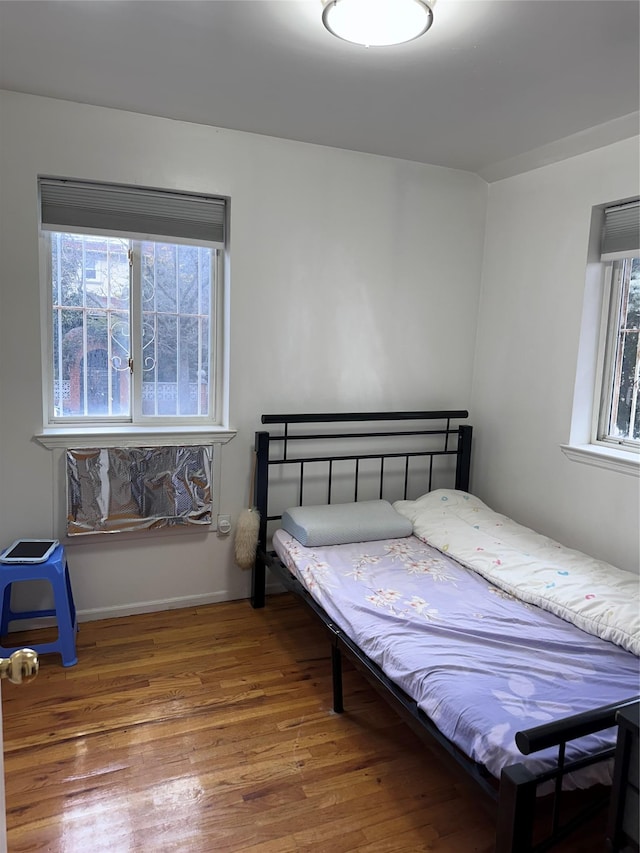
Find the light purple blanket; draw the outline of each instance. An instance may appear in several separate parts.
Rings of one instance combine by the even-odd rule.
[[[557,750],[548,750],[524,757],[515,746],[515,732],[637,695],[640,687],[640,660],[629,652],[585,632],[553,614],[515,599],[415,537],[305,549],[290,534],[278,529],[272,542],[279,557],[338,625],[396,684],[412,697],[449,740],[499,778],[502,767],[523,762],[535,772],[554,766]],[[615,729],[576,740],[567,746],[567,761],[615,743]],[[610,766],[603,763],[569,776],[564,787],[586,787],[596,783],[611,784]]]

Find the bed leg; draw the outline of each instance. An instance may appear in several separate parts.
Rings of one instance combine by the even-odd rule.
[[[470,479],[471,452],[472,432],[472,427],[469,425],[461,425],[458,430],[459,434],[459,442],[456,472],[455,488],[464,491],[469,491]]]
[[[332,654],[332,672],[333,694],[333,709],[335,713],[343,713],[344,709],[343,702],[342,667],[342,658],[340,649],[336,645],[332,644],[331,648]]]
[[[254,609],[264,608],[265,604],[266,568],[263,560],[257,555],[256,557],[252,571],[252,577],[251,604]]]
[[[495,853],[526,853],[532,849],[536,796],[536,779],[522,763],[503,768],[500,781],[496,835]]]

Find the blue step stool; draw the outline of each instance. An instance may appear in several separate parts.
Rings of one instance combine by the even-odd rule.
[[[39,654],[52,653],[61,653],[63,666],[68,667],[77,664],[76,635],[78,628],[77,619],[67,562],[63,545],[58,545],[49,558],[41,563],[22,563],[0,564],[0,593],[2,593],[2,613],[0,621],[0,637],[7,639],[9,623],[16,620],[35,619],[52,616],[56,617],[58,629],[58,639],[52,642],[32,645],[30,647]],[[48,580],[52,588],[54,600],[54,609],[15,612],[11,608],[11,592],[13,582],[43,580]],[[23,648],[25,644],[15,647],[0,646],[0,652],[7,657],[19,648]]]

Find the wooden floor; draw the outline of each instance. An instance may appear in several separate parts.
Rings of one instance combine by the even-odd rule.
[[[289,853],[293,851],[383,853],[429,851],[447,853],[489,853],[493,845],[493,823],[480,793],[460,781],[396,716],[355,670],[345,669],[345,714],[332,713],[328,642],[322,629],[294,599],[284,595],[271,597],[265,610],[254,611],[243,601],[82,624],[78,639],[78,665],[64,669],[57,655],[42,656],[39,676],[28,686],[3,685],[8,852],[107,853]],[[561,853],[601,853],[604,843],[593,828]],[[35,642],[36,633],[22,636]]]

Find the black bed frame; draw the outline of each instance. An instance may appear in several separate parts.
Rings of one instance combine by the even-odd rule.
[[[344,466],[352,463],[353,493],[351,500],[369,499],[358,492],[364,464],[371,477],[371,465],[377,465],[378,497],[393,500],[417,497],[408,493],[411,470],[419,465],[427,481],[419,493],[431,490],[434,478],[443,466],[450,478],[446,486],[469,491],[472,427],[458,422],[469,417],[466,410],[325,414],[262,415],[262,424],[281,425],[274,431],[257,431],[255,438],[256,466],[255,495],[260,518],[259,542],[252,574],[251,604],[255,608],[265,607],[267,567],[285,588],[300,598],[314,613],[329,632],[331,652],[334,712],[343,713],[342,654],[358,668],[421,737],[433,738],[480,786],[497,807],[495,853],[540,853],[551,848],[608,803],[609,789],[595,802],[591,799],[587,808],[567,819],[562,813],[562,783],[563,775],[614,756],[614,748],[573,763],[565,762],[565,745],[572,740],[616,725],[616,713],[626,705],[638,702],[638,697],[516,733],[516,744],[524,756],[557,745],[558,751],[557,768],[535,776],[523,763],[504,767],[498,784],[485,768],[466,756],[439,731],[426,714],[372,662],[311,597],[268,547],[269,528],[287,507],[281,507],[279,513],[271,514],[269,490],[273,466],[297,485],[298,505],[304,504],[306,478],[317,480],[320,468],[327,491],[326,503],[331,503],[337,465],[344,479]],[[549,830],[534,840],[539,784],[551,781],[554,789]],[[397,465],[401,464],[400,492],[388,497],[385,490],[391,466],[395,469],[397,490]],[[401,450],[389,450],[389,438],[401,445]],[[350,424],[348,431],[327,425]],[[371,443],[379,441],[382,449],[371,450]],[[359,447],[366,445],[367,450],[352,450],[354,440]]]

